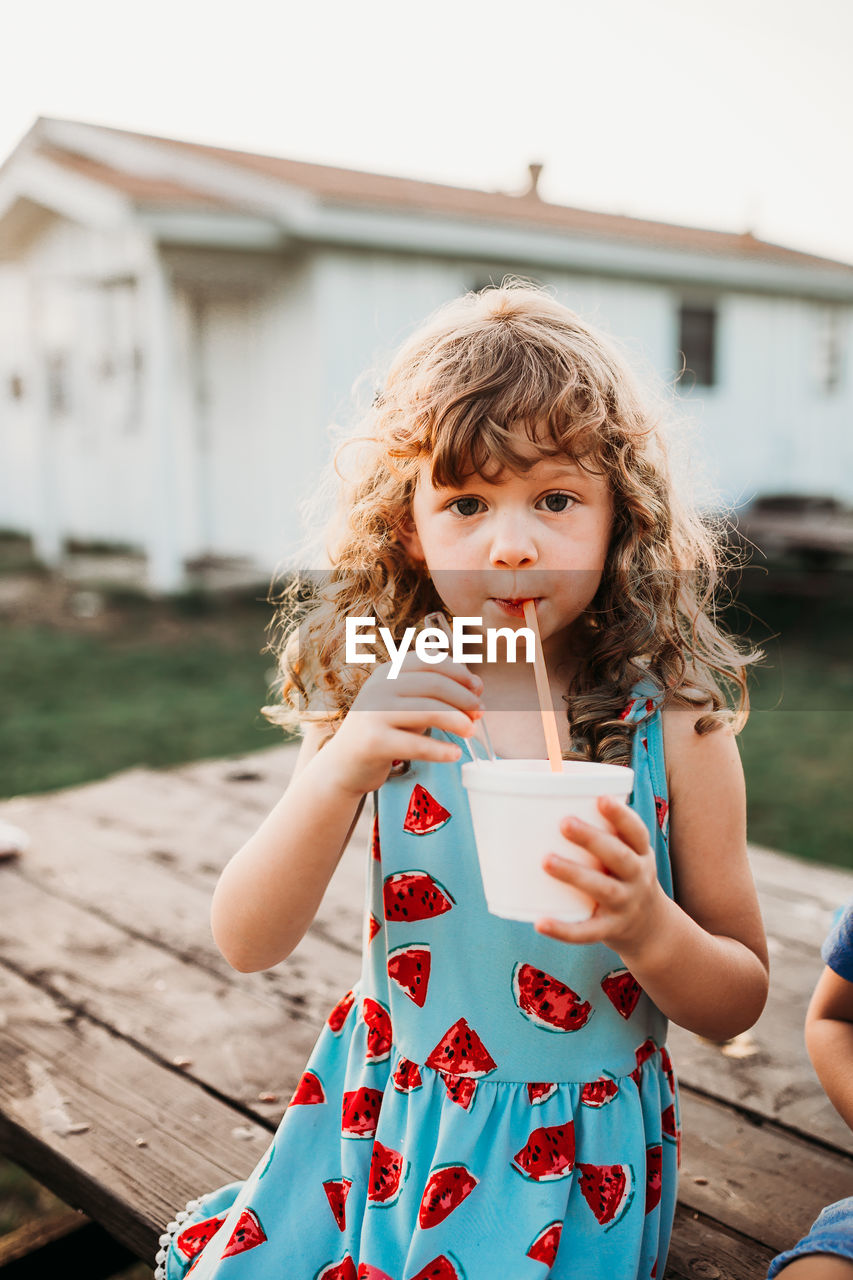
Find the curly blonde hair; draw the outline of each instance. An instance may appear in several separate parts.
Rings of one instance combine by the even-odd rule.
[[[581,659],[565,695],[575,757],[622,763],[629,761],[633,727],[620,718],[638,680],[651,679],[667,702],[676,699],[702,708],[695,725],[700,735],[728,722],[738,731],[748,716],[747,666],[761,655],[745,651],[715,623],[716,602],[728,556],[722,532],[677,498],[659,415],[641,395],[618,353],[579,317],[537,287],[507,282],[444,305],[400,350],[352,442],[356,459],[349,479],[344,474],[337,523],[328,552],[332,569],[313,584],[295,578],[281,594],[271,647],[279,656],[281,703],[265,709],[268,718],[289,728],[304,720],[340,722],[372,668],[345,665],[344,618],[371,615],[399,641],[405,629],[442,604],[424,567],[412,561],[398,535],[409,519],[420,463],[429,459],[433,484],[459,485],[474,472],[493,478],[506,468],[525,472],[531,462],[519,450],[519,428],[542,456],[566,456],[608,478],[614,515],[606,566],[595,597],[582,620]]]

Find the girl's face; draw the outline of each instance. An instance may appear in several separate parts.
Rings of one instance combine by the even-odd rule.
[[[605,565],[613,514],[610,490],[602,474],[588,472],[567,457],[544,458],[531,443],[528,451],[531,465],[527,473],[505,472],[490,482],[476,475],[459,487],[433,487],[428,459],[421,463],[409,525],[401,536],[410,556],[424,563],[442,600],[453,616],[481,616],[486,627],[523,625],[522,599],[535,599],[545,653],[559,654],[570,627],[583,614],[596,594]]]

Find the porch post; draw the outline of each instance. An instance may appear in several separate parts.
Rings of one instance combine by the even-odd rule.
[[[63,525],[64,511],[57,453],[56,422],[51,416],[47,382],[47,354],[45,346],[44,307],[44,281],[35,273],[28,282],[28,290],[31,373],[30,382],[32,398],[33,427],[36,439],[37,494],[32,533],[33,549],[38,561],[52,569],[60,568],[63,558],[64,529]]]
[[[141,280],[142,310],[144,321],[146,364],[143,419],[148,446],[148,513],[145,541],[148,586],[155,594],[176,591],[183,585],[184,574],[179,534],[178,508],[177,455],[174,436],[176,421],[173,389],[174,325],[172,283],[156,245],[152,245],[147,269]]]

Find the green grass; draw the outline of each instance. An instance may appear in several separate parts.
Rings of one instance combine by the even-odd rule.
[[[143,614],[125,621],[114,634],[86,634],[38,625],[7,628],[0,647],[0,684],[4,691],[3,733],[0,737],[0,794],[7,796],[74,785],[135,765],[165,766],[190,760],[241,753],[282,741],[281,733],[262,718],[259,708],[268,699],[266,674],[273,659],[261,653],[268,610],[245,608],[239,615],[225,619],[221,637],[210,631],[210,617],[195,636],[193,621],[185,620],[175,634],[160,635]]]
[[[853,579],[848,571],[790,580],[790,591],[772,593],[773,575],[749,581],[745,600],[760,622],[751,627],[752,640],[766,650],[766,663],[755,670],[752,683],[752,713],[740,739],[747,789],[750,840],[806,859],[853,868],[853,635]]]

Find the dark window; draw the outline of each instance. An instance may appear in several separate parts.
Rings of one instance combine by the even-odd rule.
[[[684,304],[679,309],[679,349],[683,371],[680,377],[689,385],[712,387],[715,383],[716,310],[711,306]]]

